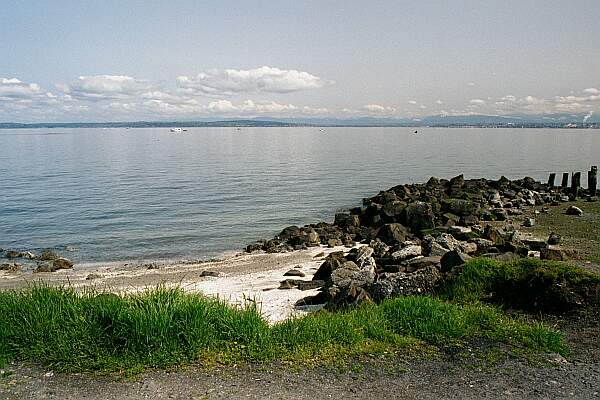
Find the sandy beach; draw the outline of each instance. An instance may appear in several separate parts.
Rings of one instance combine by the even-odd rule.
[[[180,287],[187,292],[199,293],[220,298],[232,304],[241,305],[247,301],[254,301],[258,304],[265,319],[271,323],[279,322],[291,316],[305,314],[307,310],[294,308],[294,303],[304,297],[316,294],[318,289],[300,291],[296,288],[286,289],[278,289],[281,281],[287,278],[310,280],[326,255],[334,251],[349,250],[342,246],[329,248],[322,245],[304,250],[285,253],[258,253],[252,254],[242,253],[214,261],[188,263],[154,264],[149,269],[147,264],[114,264],[109,266],[83,267],[75,265],[73,269],[60,270],[52,273],[36,273],[0,271],[0,290],[24,288],[34,283],[42,283],[54,286],[70,286],[80,290],[91,287],[115,293],[126,293],[137,292],[162,285],[169,287]],[[298,270],[305,274],[303,278],[283,276],[290,269]],[[205,271],[218,273],[218,276],[201,276]]]

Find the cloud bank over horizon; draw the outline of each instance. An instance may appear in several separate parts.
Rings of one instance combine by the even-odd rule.
[[[169,87],[163,83],[121,75],[108,75],[80,76],[69,83],[56,83],[52,89],[44,89],[37,83],[23,81],[17,78],[0,78],[0,100],[1,122],[84,121],[112,121],[150,119],[186,119],[216,117],[257,117],[261,116],[293,118],[314,116],[343,118],[362,117],[415,118],[431,115],[505,115],[571,113],[600,113],[600,88],[590,87],[572,91],[568,94],[544,98],[528,95],[520,97],[512,95],[471,99],[459,108],[444,108],[446,102],[438,99],[428,104],[412,99],[403,104],[370,103],[354,108],[336,106],[324,107],[271,100],[263,96],[275,95],[280,97],[293,92],[318,90],[336,84],[333,80],[322,78],[308,72],[266,66],[250,70],[214,69],[189,77],[179,76],[174,79],[175,85]]]

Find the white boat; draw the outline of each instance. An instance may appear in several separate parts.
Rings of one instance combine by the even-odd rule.
[[[182,128],[172,128],[171,127],[170,132],[176,133],[180,133],[184,131],[183,130]]]

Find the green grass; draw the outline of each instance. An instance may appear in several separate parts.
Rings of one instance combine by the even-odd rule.
[[[443,345],[463,342],[479,337],[537,351],[567,353],[567,349],[560,333],[542,325],[508,317],[495,307],[479,304],[454,304],[430,297],[408,297],[389,300],[377,305],[366,305],[339,312],[324,311],[270,326],[263,320],[253,301],[241,309],[232,307],[221,301],[173,289],[158,288],[143,293],[119,296],[91,291],[77,293],[73,289],[36,286],[20,292],[0,292],[0,361],[29,360],[60,371],[116,371],[120,370],[139,371],[145,368],[161,368],[193,362],[220,363],[283,361],[302,363],[369,354],[379,354],[414,349],[424,345]]]
[[[501,262],[486,258],[473,259],[450,277],[440,294],[442,298],[455,302],[470,303],[489,299],[508,306],[525,307],[534,303],[540,306],[546,306],[550,309],[566,309],[573,305],[569,303],[574,294],[578,294],[585,300],[593,302],[599,300],[587,297],[591,288],[600,286],[600,276],[587,271],[581,268],[564,263],[558,262],[541,261],[533,258],[524,258],[510,262]]]

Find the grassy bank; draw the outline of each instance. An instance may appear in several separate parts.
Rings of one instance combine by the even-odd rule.
[[[165,367],[196,361],[227,363],[246,361],[258,362],[280,360],[299,362],[411,349],[425,344],[444,345],[463,342],[480,337],[536,351],[566,353],[567,349],[560,333],[540,324],[508,317],[497,308],[477,302],[470,304],[456,304],[432,297],[408,297],[389,300],[377,305],[367,305],[337,313],[319,312],[300,319],[294,319],[272,326],[265,323],[253,302],[243,309],[236,309],[220,301],[174,289],[160,288],[143,293],[121,296],[90,291],[82,293],[66,288],[33,287],[22,292],[0,292],[0,360],[25,360],[37,362],[54,369],[64,371],[101,370],[105,371],[136,370],[151,367]]]
[[[559,262],[543,261],[531,258],[524,258],[510,262],[500,262],[486,258],[480,258],[471,261],[461,268],[456,269],[446,282],[445,286],[440,290],[440,297],[446,300],[459,303],[471,303],[483,301],[496,303],[506,307],[547,312],[560,311],[568,311],[581,306],[600,306],[600,276],[578,267]]]

